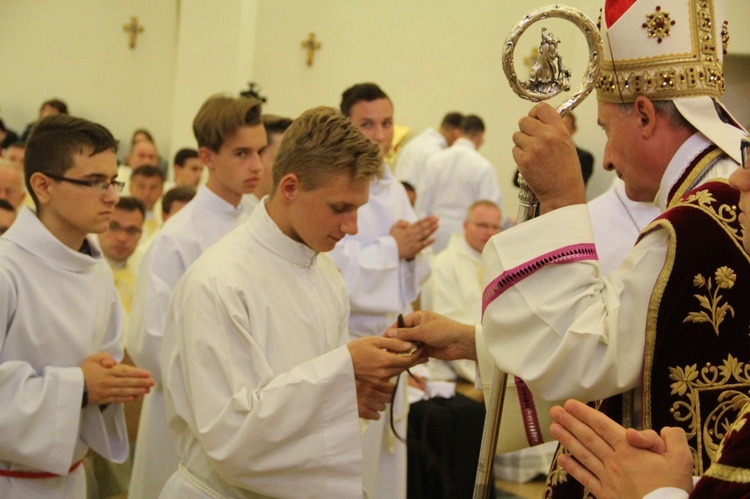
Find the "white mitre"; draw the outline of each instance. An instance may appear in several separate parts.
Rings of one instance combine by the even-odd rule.
[[[671,100],[685,119],[736,161],[740,162],[740,140],[748,134],[731,116],[718,101],[724,91],[723,60],[729,39],[728,23],[724,18],[723,0],[606,0],[600,21],[600,26],[604,48],[602,71],[596,85],[598,101],[613,103],[632,103],[640,94],[654,101]],[[726,124],[719,118],[715,106],[720,106],[734,123]]]

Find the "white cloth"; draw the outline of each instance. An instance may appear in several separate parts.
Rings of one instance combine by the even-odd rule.
[[[91,354],[107,351],[119,361],[123,356],[121,329],[123,309],[113,283],[112,274],[92,237],[88,238],[93,257],[69,249],[50,233],[32,211],[23,207],[16,221],[0,240],[0,322],[3,326],[0,340],[0,469],[64,474],[60,478],[26,479],[0,477],[0,497],[85,497],[85,478],[82,466],[68,475],[71,465],[82,459],[90,448],[107,459],[122,462],[128,455],[128,442],[122,404],[112,404],[102,411],[96,404],[81,409],[84,380],[80,364]]]
[[[392,175],[386,165],[384,178],[371,183],[369,201],[358,210],[358,234],[345,236],[329,254],[341,272],[347,285],[351,309],[349,328],[351,339],[381,334],[397,320],[398,314],[411,311],[411,304],[419,294],[419,278],[429,276],[429,256],[423,251],[411,263],[399,258],[397,243],[390,233],[392,226],[399,220],[413,222],[417,219],[402,185]],[[364,483],[370,498],[397,499],[406,495],[406,446],[396,441],[389,427],[390,416],[386,414],[380,420],[371,422],[363,435]],[[408,416],[408,404],[403,386],[406,382],[402,378],[395,398],[394,423],[400,435],[405,435]]]
[[[602,275],[607,275],[613,270],[619,267],[627,254],[634,245],[640,232],[644,228],[655,218],[661,214],[661,210],[652,203],[631,201],[626,195],[623,181],[615,177],[609,189],[588,203],[589,214]]]
[[[136,365],[150,371],[156,385],[144,399],[138,431],[130,490],[133,497],[157,497],[168,478],[177,468],[179,461],[172,439],[167,429],[162,387],[160,356],[162,339],[170,295],[178,281],[188,268],[205,250],[238,225],[248,216],[244,203],[235,208],[203,185],[192,201],[170,219],[154,239],[142,261],[131,311],[127,350]]]
[[[421,309],[434,311],[462,323],[475,324],[481,320],[482,286],[482,270],[481,253],[469,246],[463,233],[453,235],[446,249],[432,259],[432,274],[425,284],[421,297]],[[476,361],[460,360],[447,362],[436,359],[429,359],[429,378],[440,380],[455,380],[457,376],[474,383],[476,371]]]
[[[175,289],[164,337],[163,374],[170,429],[175,437],[184,469],[174,474],[161,495],[166,498],[227,497],[354,497],[362,497],[361,444],[353,366],[347,346],[348,301],[345,286],[331,259],[283,235],[261,204],[250,219],[213,246],[191,267]]]
[[[427,160],[436,153],[441,151],[447,147],[447,141],[439,132],[432,128],[427,128],[415,137],[407,142],[399,154],[394,171],[394,176],[401,181],[408,181],[416,190],[422,176]]]
[[[484,310],[483,332],[477,336],[477,349],[484,343],[501,369],[523,378],[535,395],[548,400],[574,398],[585,401],[604,398],[639,387],[643,358],[647,312],[652,290],[666,257],[668,236],[665,230],[655,230],[642,239],[628,254],[619,269],[603,278],[598,262],[590,260],[546,266],[513,285]],[[494,236],[483,251],[487,282],[507,270],[522,266],[534,258],[568,246],[594,243],[586,204],[559,209]],[[685,142],[672,159],[663,176],[655,203],[662,212],[666,209],[668,192],[688,165],[710,142],[698,132]],[[704,179],[727,177],[737,166],[733,160],[725,159],[716,164]]]
[[[435,215],[440,219],[440,226],[435,235],[436,241],[433,245],[433,251],[438,252],[443,250],[447,245],[451,235],[462,231],[463,222],[466,218],[467,210],[473,202],[482,199],[490,200],[502,208],[501,192],[494,167],[490,162],[477,151],[475,145],[468,139],[461,137],[454,142],[452,146],[432,156],[427,162],[424,173],[417,188],[416,209],[420,216]]]

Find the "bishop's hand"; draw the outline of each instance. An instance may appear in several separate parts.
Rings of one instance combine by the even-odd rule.
[[[565,206],[586,203],[586,191],[575,146],[571,136],[558,112],[548,104],[542,102],[533,107],[527,116],[522,117],[519,121],[519,131],[513,134],[513,156],[524,179],[539,200],[542,214]]]

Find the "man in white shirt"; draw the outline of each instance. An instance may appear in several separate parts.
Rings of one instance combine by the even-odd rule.
[[[348,296],[342,277],[326,254],[342,237],[358,231],[358,209],[368,201],[370,180],[383,172],[378,149],[333,108],[315,108],[300,115],[289,128],[275,161],[273,190],[247,220],[202,255],[175,288],[164,339],[162,362],[170,430],[174,433],[182,460],[178,471],[173,474],[160,496],[165,498],[246,497],[363,497],[361,425],[358,417],[377,420],[395,388],[389,378],[424,359],[420,351],[409,356],[394,353],[408,351],[410,344],[374,336],[348,341]]]
[[[450,112],[445,115],[438,130],[428,128],[406,143],[398,156],[393,175],[399,180],[408,182],[414,186],[418,186],[427,161],[432,155],[443,150],[453,144],[460,134],[460,125],[463,115],[457,112]]]
[[[266,146],[266,134],[260,120],[260,102],[252,99],[215,95],[204,102],[192,125],[199,147],[199,156],[210,172],[206,185],[200,187],[194,199],[168,221],[150,245],[141,263],[130,321],[130,331],[127,348],[136,365],[149,368],[157,384],[152,394],[144,400],[130,487],[132,497],[157,497],[167,479],[177,468],[179,460],[166,425],[159,356],[171,291],[187,269],[204,251],[250,215],[241,199],[257,186],[262,169],[261,156]]]
[[[430,274],[428,256],[421,251],[433,242],[432,236],[437,226],[437,218],[432,216],[418,221],[401,183],[395,179],[386,164],[383,177],[371,183],[369,200],[359,211],[359,233],[345,236],[331,252],[331,257],[347,283],[351,309],[349,331],[352,339],[380,334],[396,321],[398,314],[411,311],[411,304],[418,296],[421,282]],[[396,499],[406,495],[406,446],[398,441],[389,427],[390,414],[367,427],[365,434],[364,458],[365,488],[370,497]],[[383,156],[390,150],[393,137],[393,105],[383,90],[373,83],[361,83],[351,87],[342,94],[341,112],[367,137],[378,145]],[[408,405],[402,382],[394,400],[393,415],[395,427],[401,436],[405,435],[408,413]]]
[[[25,164],[25,180],[37,211],[23,207],[16,222],[0,239],[0,325],[0,396],[3,401],[0,411],[0,497],[86,498],[86,484],[82,462],[89,449],[110,460],[121,462],[129,455],[122,403],[135,401],[154,385],[147,371],[118,363],[122,358],[122,306],[112,282],[112,275],[90,233],[104,232],[123,185],[117,180],[116,140],[103,126],[65,115],[42,118],[29,136]]]
[[[498,206],[502,206],[501,193],[494,166],[477,151],[484,141],[485,126],[481,118],[475,115],[468,115],[462,119],[460,127],[461,135],[452,146],[432,156],[427,162],[424,173],[417,188],[416,211],[421,215],[436,215],[440,220],[440,226],[435,235],[434,251],[439,252],[447,246],[451,236],[462,231],[462,226],[466,211],[474,201],[485,199],[495,202]]]

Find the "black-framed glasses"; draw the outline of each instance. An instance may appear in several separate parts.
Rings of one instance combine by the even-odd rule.
[[[102,195],[107,193],[110,186],[113,188],[116,193],[121,193],[124,187],[124,182],[113,180],[91,180],[75,179],[48,173],[42,173],[46,176],[55,180],[67,182],[78,185],[84,186],[96,191],[99,191]]]
[[[741,154],[742,162],[741,164],[743,169],[750,169],[750,138],[743,138],[741,141]]]

